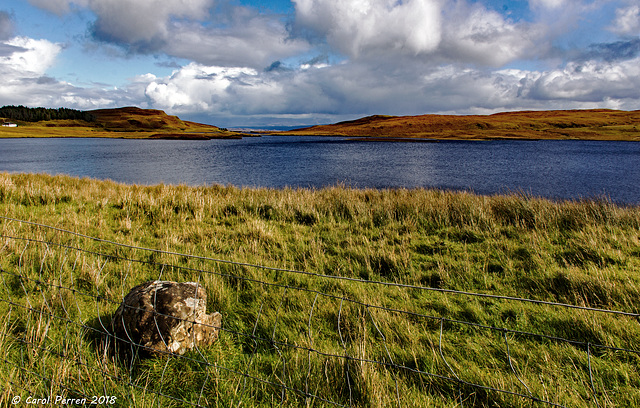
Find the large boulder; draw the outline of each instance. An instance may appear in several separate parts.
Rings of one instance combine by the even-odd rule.
[[[143,347],[140,351],[144,354],[156,352],[182,354],[191,349],[212,344],[218,337],[222,317],[220,313],[206,314],[206,293],[203,287],[193,282],[150,281],[133,288],[124,298],[122,303],[115,313],[111,323],[112,331],[121,344],[128,343]]]

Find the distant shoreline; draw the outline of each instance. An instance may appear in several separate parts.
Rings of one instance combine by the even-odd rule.
[[[362,136],[358,137],[341,134],[319,134],[309,133],[291,134],[276,132],[237,133],[221,134],[193,133],[165,133],[143,132],[97,131],[89,128],[85,129],[80,128],[71,134],[59,134],[55,133],[43,134],[39,132],[21,132],[17,134],[8,134],[18,128],[10,128],[13,130],[7,131],[0,130],[0,139],[72,139],[91,138],[98,139],[102,138],[115,139],[146,140],[175,140],[194,141],[217,140],[240,140],[244,138],[251,138],[267,136],[306,137],[340,138],[348,142],[395,143],[436,143],[448,141],[466,141],[470,142],[493,141],[521,141],[525,142],[548,141],[595,141],[640,142],[640,138],[620,138],[608,137],[572,138],[550,137],[544,138],[485,136],[477,136],[471,137],[467,135],[457,136],[448,135],[428,137]]]
[[[355,120],[283,131],[271,130],[259,130],[247,132],[234,131],[214,126],[181,120],[177,117],[168,115],[162,111],[129,107],[124,108],[87,111],[97,119],[91,122],[80,120],[51,120],[36,122],[17,122],[17,127],[0,127],[0,138],[78,137],[189,140],[234,139],[264,135],[344,137],[356,141],[387,142],[404,142],[458,140],[581,140],[640,141],[640,111],[622,111],[601,109],[591,110],[507,112],[490,115],[437,115],[397,116],[375,115]]]

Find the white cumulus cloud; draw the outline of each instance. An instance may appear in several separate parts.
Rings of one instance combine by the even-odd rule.
[[[441,8],[439,0],[409,0],[405,1],[387,0],[294,0],[298,28],[311,31],[316,35],[326,38],[330,45],[346,55],[353,56],[398,52],[416,55],[434,51],[441,41]]]
[[[37,40],[25,37],[15,37],[3,43],[11,48],[12,52],[0,57],[0,71],[4,77],[3,81],[17,80],[23,78],[30,78],[42,76],[51,67],[62,48],[59,44],[53,43],[47,40]]]
[[[610,29],[613,32],[624,35],[640,35],[640,5],[636,4],[632,4],[627,6],[616,9],[616,17]]]
[[[325,39],[332,48],[351,58],[362,59],[373,56],[388,61],[403,57],[398,63],[406,63],[405,58],[422,61],[430,61],[435,65],[443,61],[500,66],[521,57],[529,55],[548,47],[547,33],[540,24],[510,21],[504,16],[488,9],[480,3],[469,3],[464,0],[449,2],[437,0],[294,0],[296,11],[296,28],[299,33],[311,32],[317,37]]]
[[[533,85],[531,91],[531,97],[542,99],[596,102],[615,99],[622,102],[629,100],[637,105],[640,98],[640,58],[635,58],[626,61],[615,63],[592,61],[577,63],[570,63],[562,69],[553,70],[543,73]]]
[[[546,48],[545,33],[543,28],[535,24],[521,22],[517,23],[510,22],[497,12],[491,11],[479,6],[465,7],[458,7],[448,15],[448,23],[445,27],[445,37],[441,49],[441,53],[453,61],[478,63],[484,65],[501,66],[519,58],[533,56],[542,49]]]
[[[121,91],[96,88],[84,88],[73,85],[67,82],[58,80],[48,75],[48,71],[55,66],[57,60],[63,49],[62,45],[46,40],[19,36],[0,43],[0,99],[3,104],[54,107],[67,107],[79,109],[94,109],[102,107],[113,107],[144,103],[144,93],[136,92],[135,83],[131,83],[127,89]]]
[[[385,73],[365,62],[321,66],[314,69],[296,69],[269,71],[240,68],[208,66],[192,63],[163,78],[157,78],[151,75],[137,78],[149,105],[176,114],[198,114],[202,116],[235,118],[235,127],[256,118],[274,118],[287,116],[288,123],[305,123],[322,118],[327,122],[373,114],[413,115],[433,112],[450,113],[489,113],[508,110],[587,108],[605,107],[623,109],[639,109],[640,103],[640,57],[617,64],[595,61],[568,64],[562,68],[544,71],[513,69],[492,70],[444,65],[433,67],[426,64],[400,68]]]
[[[229,96],[227,92],[233,83],[242,83],[246,81],[253,81],[257,74],[255,70],[248,68],[232,68],[213,66],[204,66],[196,63],[192,63],[173,73],[170,77],[162,78],[152,77],[145,89],[145,94],[151,101],[154,106],[176,112],[187,111],[204,111],[218,109],[224,109],[225,101]]]

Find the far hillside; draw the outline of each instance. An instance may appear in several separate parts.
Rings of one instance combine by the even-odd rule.
[[[241,136],[224,128],[182,120],[176,116],[168,115],[163,110],[144,109],[136,107],[129,107],[83,111],[64,108],[55,109],[39,108],[29,108],[22,106],[6,106],[0,109],[0,120],[18,123],[18,128],[0,130],[0,137],[116,137],[139,138],[185,139],[237,138]]]
[[[468,115],[464,116],[452,115],[390,116],[377,115],[330,125],[316,126],[280,133],[290,135],[332,135],[365,138],[372,140],[407,139],[534,139],[564,139],[640,141],[640,111],[598,110],[537,111],[508,112],[489,115]]]
[[[134,131],[157,130],[186,131],[197,129],[213,131],[219,129],[214,126],[195,123],[182,120],[176,116],[167,115],[163,110],[143,109],[136,107],[122,107],[124,108],[94,110],[86,112],[96,117],[95,123],[99,126],[107,130],[118,131]]]

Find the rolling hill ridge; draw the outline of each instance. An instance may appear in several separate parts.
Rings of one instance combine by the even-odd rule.
[[[16,120],[11,117],[5,118],[16,122],[21,126],[9,130],[5,129],[0,130],[0,137],[114,137],[137,138],[166,139],[189,139],[238,138],[242,135],[215,126],[182,120],[176,116],[169,115],[161,110],[128,107],[82,111],[67,110],[62,108],[57,110],[47,110],[43,108],[9,107],[18,118],[25,117],[34,112],[44,113],[45,119],[27,120]],[[67,115],[60,119],[47,119],[56,117],[55,112],[64,110]],[[52,115],[47,115],[47,111],[51,111]]]
[[[506,112],[489,115],[468,115],[464,116],[452,115],[390,116],[376,115],[329,125],[321,125],[278,133],[290,135],[327,135],[352,137],[375,140],[448,139],[472,140],[477,139],[571,139],[596,140],[619,140],[640,141],[640,111],[625,111],[598,109],[592,110],[533,111]]]

